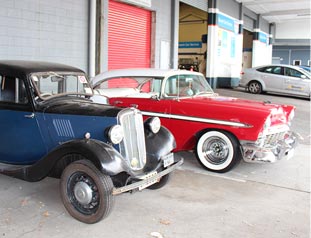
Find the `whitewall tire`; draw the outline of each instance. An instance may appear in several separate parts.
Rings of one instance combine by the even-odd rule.
[[[226,132],[216,131],[208,131],[202,135],[199,139],[197,143],[196,150],[196,154],[199,161],[204,168],[211,171],[216,172],[223,173],[228,171],[234,167],[240,159],[239,147],[236,139],[230,134]]]

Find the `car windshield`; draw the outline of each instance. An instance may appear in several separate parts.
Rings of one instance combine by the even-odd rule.
[[[214,94],[213,90],[211,88],[204,77],[200,75],[190,74],[186,74],[182,75],[175,75],[168,78],[165,85],[164,91],[164,95],[167,97],[186,97],[199,95],[208,94]]]
[[[46,100],[54,97],[66,95],[83,96],[92,96],[93,92],[84,74],[71,73],[67,72],[45,72],[43,73],[36,73],[31,75],[32,82],[35,86],[36,93],[38,97],[43,100]]]

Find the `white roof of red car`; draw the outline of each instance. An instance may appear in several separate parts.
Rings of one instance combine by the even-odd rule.
[[[120,77],[144,77],[142,76],[151,77],[157,77],[161,78],[168,77],[172,75],[185,74],[198,74],[202,75],[203,74],[197,72],[185,70],[164,69],[146,68],[130,68],[126,69],[118,69],[106,71],[97,75],[91,79],[91,83],[94,87],[97,83],[105,79]]]

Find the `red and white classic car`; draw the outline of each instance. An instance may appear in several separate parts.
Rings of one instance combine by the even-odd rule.
[[[194,150],[199,161],[204,168],[216,172],[227,172],[237,164],[241,158],[248,162],[274,162],[285,157],[289,158],[293,156],[294,150],[297,143],[296,134],[290,131],[290,124],[294,116],[295,107],[287,105],[278,105],[267,102],[254,101],[220,96],[213,91],[202,74],[185,70],[136,69],[122,69],[108,71],[95,76],[92,80],[93,87],[99,94],[103,95],[110,104],[121,107],[135,107],[141,110],[145,117],[158,116],[161,120],[162,124],[170,130],[176,138],[177,146],[175,151]]]

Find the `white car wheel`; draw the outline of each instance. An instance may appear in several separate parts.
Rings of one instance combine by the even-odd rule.
[[[205,168],[212,171],[221,173],[226,172],[233,168],[239,160],[239,156],[238,147],[236,140],[233,136],[227,133],[218,131],[208,131],[200,137],[197,144],[196,151],[197,157],[199,161],[203,166]]]
[[[259,82],[255,81],[251,81],[248,85],[248,91],[251,93],[256,94],[260,94],[262,91],[262,86]]]

